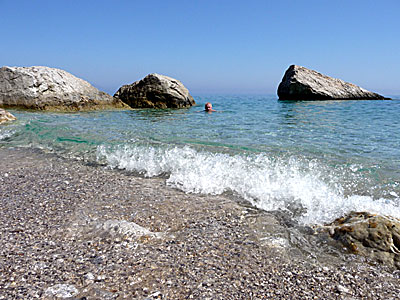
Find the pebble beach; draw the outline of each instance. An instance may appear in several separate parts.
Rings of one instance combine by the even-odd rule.
[[[166,186],[163,178],[142,178],[126,172],[110,170],[100,165],[90,165],[27,149],[0,148],[0,197],[2,212],[0,216],[0,299],[400,299],[400,272],[353,255],[337,255],[335,251],[319,251],[314,245],[309,250],[296,248],[295,235],[287,245],[266,238],[273,232],[291,237],[290,228],[278,217],[226,196],[188,194]]]

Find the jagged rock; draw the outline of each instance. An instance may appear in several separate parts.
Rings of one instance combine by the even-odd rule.
[[[116,108],[127,107],[119,100],[104,92],[100,91],[87,82],[63,70],[41,66],[27,67],[9,67],[5,66],[0,69],[0,107],[14,107],[30,109],[70,111]]]
[[[353,212],[345,216],[336,220],[332,223],[327,225],[330,230],[331,237],[343,244],[350,252],[363,255],[387,264],[395,266],[400,269],[400,220],[394,218],[376,215],[365,212]]]
[[[295,65],[291,65],[286,72],[278,88],[278,96],[280,100],[377,100],[390,99],[366,90],[353,84],[345,82],[342,80],[330,77],[313,70],[307,69],[307,68]]]
[[[16,117],[12,115],[12,114],[8,112],[3,109],[0,108],[0,124],[4,123],[9,121],[16,120]]]
[[[163,75],[155,74],[149,74],[144,78],[129,85],[124,85],[118,90],[114,96],[120,99],[131,107],[134,108],[182,108],[189,107],[195,104],[194,100],[187,89],[180,81]]]

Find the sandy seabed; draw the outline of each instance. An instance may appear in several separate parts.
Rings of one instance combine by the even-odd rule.
[[[29,149],[12,149],[0,148],[0,299],[242,299],[400,299],[400,272],[351,255],[339,255],[328,246],[322,248],[323,240],[306,247],[312,241],[306,227],[295,231],[275,215],[258,210],[228,195],[212,196],[189,194],[167,187],[163,178],[143,178],[97,166],[91,166]]]

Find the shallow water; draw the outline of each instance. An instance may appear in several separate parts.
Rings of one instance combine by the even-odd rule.
[[[0,147],[28,147],[42,149],[64,157],[82,160],[86,162],[104,164],[148,177],[164,176],[168,185],[190,193],[218,194],[227,193],[244,198],[261,209],[290,211],[303,224],[325,223],[352,210],[363,210],[400,217],[400,101],[317,101],[289,102],[277,101],[275,96],[196,96],[198,106],[180,110],[142,110],[97,112],[66,114],[30,112],[10,110],[19,120],[6,126],[0,126]],[[201,112],[206,101],[211,101],[217,112],[209,113]]]

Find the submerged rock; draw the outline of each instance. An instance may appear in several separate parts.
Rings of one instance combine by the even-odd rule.
[[[9,67],[5,66],[0,69],[0,107],[16,107],[29,109],[71,111],[116,108],[121,108],[126,107],[121,101],[104,92],[98,90],[86,81],[76,77],[69,73],[63,70],[41,66],[27,67]]]
[[[133,108],[181,108],[190,107],[196,103],[185,86],[179,81],[167,76],[156,74],[149,74],[144,78],[129,85],[122,86],[116,93],[114,97],[118,98]]]
[[[278,95],[280,100],[377,100],[390,99],[376,93],[371,92],[353,84],[334,78],[324,75],[316,71],[292,64],[285,73],[283,78],[278,88]]]
[[[376,215],[365,212],[353,212],[346,216],[338,219],[332,223],[327,225],[330,229],[330,233],[331,237],[339,241],[353,253],[360,254],[396,267],[400,269],[400,220],[394,218]]]
[[[80,221],[74,224],[70,229],[68,234],[72,238],[78,237],[85,240],[92,240],[100,237],[107,240],[134,242],[155,238],[160,238],[165,235],[161,232],[153,232],[148,229],[137,224],[136,223],[123,220],[110,219],[108,220],[93,220],[89,222],[85,221],[83,223]]]
[[[8,112],[3,109],[0,108],[0,124],[4,123],[9,121],[16,120],[16,117],[12,115],[12,114]]]
[[[148,229],[141,226],[135,223],[122,220],[108,220],[103,223],[97,224],[96,229],[99,235],[103,235],[107,234],[113,236],[120,236],[126,239],[134,239],[142,236],[155,237],[160,237],[160,233],[156,233],[152,232]]]
[[[70,298],[78,294],[79,292],[75,286],[74,285],[64,284],[57,284],[46,289],[44,296],[50,298],[62,298],[62,299],[66,298]]]

